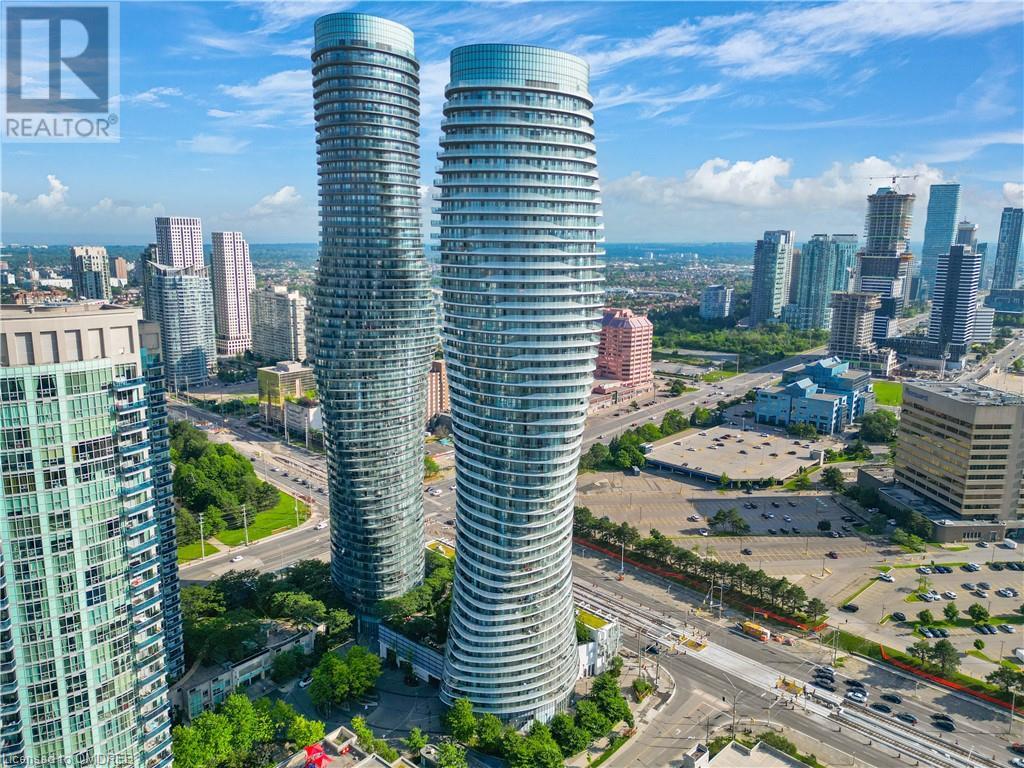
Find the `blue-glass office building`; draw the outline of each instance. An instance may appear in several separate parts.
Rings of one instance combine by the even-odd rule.
[[[934,291],[939,257],[947,254],[957,234],[960,206],[960,185],[956,183],[932,184],[930,188],[920,270],[923,291],[930,297]]]

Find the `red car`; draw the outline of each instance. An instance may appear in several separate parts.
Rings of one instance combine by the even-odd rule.
[[[1024,755],[1024,743],[1017,742],[1019,743],[1014,743],[1009,746],[1010,751],[1020,754]]]

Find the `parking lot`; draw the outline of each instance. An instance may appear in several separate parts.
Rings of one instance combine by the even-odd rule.
[[[647,460],[664,471],[704,475],[716,482],[724,474],[733,482],[758,482],[771,478],[782,480],[790,477],[803,468],[817,465],[821,454],[826,448],[839,446],[838,442],[828,439],[798,440],[788,435],[763,429],[761,425],[743,426],[724,425],[658,441],[647,455]]]
[[[802,537],[821,537],[830,535],[818,530],[818,521],[827,520],[833,530],[844,538],[852,534],[851,523],[842,519],[846,514],[827,494],[759,491],[748,494],[738,491],[711,490],[704,486],[681,483],[676,479],[646,472],[636,477],[617,473],[598,473],[582,475],[579,480],[577,503],[588,506],[596,517],[606,516],[617,522],[629,522],[646,535],[652,527],[669,537],[699,536],[702,529],[710,527],[707,521],[720,510],[736,509],[750,526],[749,536]]]
[[[877,569],[867,568],[863,577],[833,599],[837,607],[848,601],[859,607],[855,613],[836,612],[835,617],[843,616],[843,622],[862,625],[855,632],[862,635],[876,637],[882,642],[902,650],[924,637],[916,628],[918,613],[925,610],[930,612],[934,620],[928,627],[938,629],[928,641],[933,642],[945,636],[961,653],[976,652],[974,641],[980,639],[984,642],[983,654],[993,661],[971,656],[963,658],[964,667],[975,667],[974,676],[987,674],[996,659],[1015,661],[1013,650],[1022,645],[1022,616],[1016,611],[1024,600],[1019,593],[1024,590],[1024,572],[1007,569],[1005,560],[995,563],[978,562],[978,572],[968,572],[962,563],[951,562],[939,566],[944,572],[936,572],[934,566],[899,566],[888,572],[893,581],[889,582],[879,579]],[[991,618],[983,623],[993,627],[987,632],[977,629],[965,610],[976,603],[987,610]],[[944,609],[951,602],[959,608],[958,621],[951,623],[946,620]],[[1013,551],[999,552],[1013,562],[1020,562],[1020,557]],[[918,599],[922,589],[937,596],[929,601]],[[997,592],[1005,588],[1016,590],[1019,596],[1002,596]],[[964,555],[982,555],[986,551],[972,548]],[[921,573],[918,568],[927,568],[931,573]],[[893,613],[901,614],[906,618],[892,617]]]

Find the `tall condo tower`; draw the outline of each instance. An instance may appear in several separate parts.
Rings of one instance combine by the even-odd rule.
[[[212,232],[212,271],[217,353],[224,355],[236,356],[252,349],[252,339],[250,319],[250,297],[255,288],[255,280],[247,242],[240,232]]]
[[[446,703],[467,696],[477,709],[514,723],[550,718],[569,699],[578,670],[571,585],[571,532],[577,468],[597,349],[602,294],[599,258],[603,243],[588,65],[578,57],[548,49],[516,44],[480,44],[453,50],[440,157],[442,286],[445,318],[443,339],[448,370],[457,470],[457,538],[459,546],[441,696]]]
[[[936,343],[938,354],[946,353],[961,357],[966,354],[973,338],[981,270],[981,257],[968,245],[952,245],[948,253],[939,257],[928,332],[928,339]]]
[[[155,498],[160,476],[170,476],[169,453],[154,446],[152,428],[164,422],[161,414],[149,412],[154,372],[140,356],[139,309],[73,303],[54,306],[3,306],[0,311],[0,466],[3,479],[0,509],[0,763],[6,765],[117,765],[126,768],[165,768],[171,764],[171,706],[168,699],[167,676],[180,671],[182,665],[172,501]],[[173,605],[167,601],[162,577],[172,576]],[[167,650],[167,627],[174,623],[176,650]]]
[[[402,595],[421,581],[424,567],[423,476],[422,430],[425,422],[427,373],[436,338],[436,325],[420,233],[419,164],[419,69],[411,31],[395,22],[359,13],[336,13],[317,19],[312,59],[320,206],[320,258],[314,287],[312,356],[322,404],[329,472],[333,579],[340,589],[361,607]]]
[[[1024,209],[1019,208],[1005,207],[1002,212],[994,266],[992,289],[1015,289],[1020,267],[1022,246],[1022,230],[1024,230]]]
[[[788,303],[791,278],[794,232],[785,230],[765,231],[763,238],[756,243],[754,257],[754,271],[752,281],[750,318],[749,323],[751,327],[780,319],[783,306]]]
[[[156,241],[155,260],[162,264],[178,268],[205,268],[205,263],[201,220],[196,217],[155,217]]]
[[[815,234],[804,246],[793,282],[795,286],[795,302],[783,308],[783,321],[796,329],[829,329],[831,320],[830,299],[836,279],[835,275],[837,267],[837,249],[831,237],[825,234]]]
[[[876,293],[880,296],[881,306],[875,316],[874,337],[877,342],[898,334],[897,320],[903,307],[909,285],[910,272],[913,257],[909,250],[909,238],[915,195],[899,193],[896,189],[885,187],[868,196],[868,211],[865,224],[865,247],[858,255],[856,291]]]
[[[112,296],[109,263],[106,248],[101,246],[72,246],[70,250],[72,271],[73,290],[77,298],[110,300]]]
[[[937,268],[940,257],[947,255],[957,235],[960,207],[960,186],[957,182],[930,185],[923,245],[920,275],[927,296],[931,296],[935,286]]]

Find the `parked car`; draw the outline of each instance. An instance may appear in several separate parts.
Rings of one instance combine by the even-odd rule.
[[[838,553],[834,551],[830,551],[826,553],[826,556],[831,559],[838,559]]]
[[[858,611],[860,607],[855,604],[851,603],[847,603],[839,607],[840,609],[846,612],[854,613]]]
[[[891,614],[892,618],[897,621],[906,621],[906,616],[904,613],[896,611]]]
[[[942,593],[943,597],[949,600],[955,600],[957,596],[956,592],[950,591],[946,591]]]
[[[892,708],[887,705],[879,702],[875,702],[870,705],[870,708],[881,713],[888,714],[892,712]]]
[[[313,680],[312,675],[308,675],[302,679],[299,683],[299,687],[303,689],[307,688],[311,684]]]
[[[897,705],[902,703],[902,699],[899,695],[891,693],[883,693],[880,698],[883,700]]]
[[[753,553],[751,548],[744,548],[740,551],[745,555],[752,555]]]
[[[890,583],[894,583],[895,580],[893,576],[888,573],[880,573],[877,578],[882,581]]]
[[[917,724],[918,718],[912,714],[908,712],[899,712],[894,716],[898,719],[906,723],[913,725]]]

